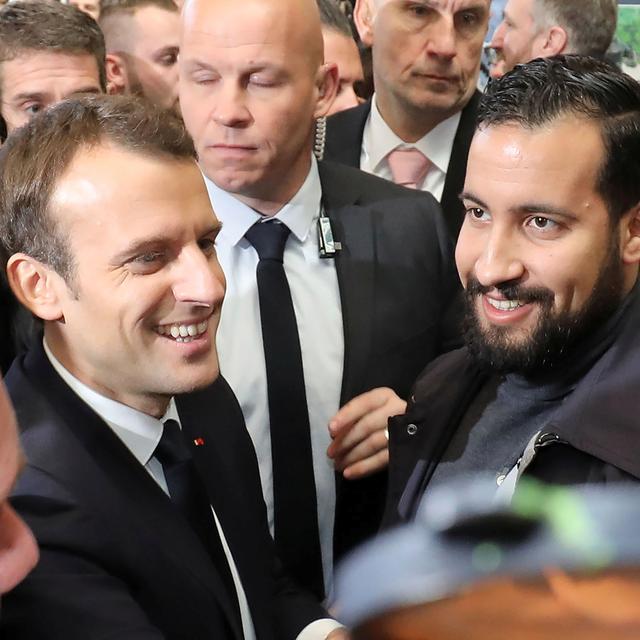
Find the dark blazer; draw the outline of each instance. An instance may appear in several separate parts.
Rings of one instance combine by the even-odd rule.
[[[464,209],[459,197],[463,189],[467,165],[468,152],[475,129],[476,114],[481,95],[477,90],[461,113],[461,117],[453,144],[451,156],[440,203],[452,237],[457,238],[464,216]],[[326,143],[324,149],[324,158],[330,161],[338,162],[359,168],[364,127],[371,108],[371,100],[361,105],[335,114],[327,119]]]
[[[160,488],[107,425],[73,393],[52,368],[40,344],[16,361],[5,380],[20,423],[22,443],[28,462],[11,500],[34,531],[42,552],[40,562],[28,578],[3,601],[0,636],[18,640],[48,638],[83,639],[242,639],[242,633],[219,575],[199,539]],[[204,437],[205,445],[193,448],[193,455],[227,539],[244,586],[258,638],[274,640],[293,638],[311,621],[326,616],[318,604],[292,587],[276,566],[261,493],[256,459],[237,402],[223,378],[209,388],[176,399],[182,425],[189,438]]]
[[[520,471],[526,475],[550,483],[562,485],[629,481],[638,482],[640,478],[640,461],[634,444],[640,440],[638,417],[640,410],[640,335],[637,330],[640,319],[640,290],[637,285],[628,300],[628,305],[614,327],[605,327],[612,335],[611,344],[577,383],[573,391],[553,414],[536,441],[532,458],[521,464]],[[442,356],[428,366],[415,384],[406,414],[390,419],[390,453],[388,502],[384,520],[387,527],[413,518],[435,469],[468,408],[491,374],[472,360],[467,350],[463,348]]]
[[[459,345],[458,307],[460,286],[452,255],[452,242],[437,203],[431,195],[404,188],[356,169],[333,163],[321,162],[319,168],[325,210],[331,221],[335,238],[343,245],[335,258],[342,309],[345,349],[341,404],[364,392],[380,386],[389,386],[406,399],[412,384],[424,366],[441,353]],[[359,481],[345,481],[339,477],[337,484],[337,505],[334,544],[337,557],[366,537],[375,533],[380,523],[386,490],[386,473],[380,473]]]

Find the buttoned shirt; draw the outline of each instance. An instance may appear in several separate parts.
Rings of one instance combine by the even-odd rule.
[[[333,259],[319,258],[316,226],[321,204],[321,186],[316,162],[313,158],[310,171],[303,185],[290,201],[274,216],[291,230],[284,252],[283,263],[290,289],[298,328],[308,408],[317,499],[319,528],[325,585],[329,594],[332,577],[335,483],[333,462],[325,454],[331,440],[327,424],[339,408],[344,356],[344,338],[338,281]],[[207,179],[206,183],[214,210],[223,225],[217,241],[218,258],[227,278],[227,289],[217,337],[221,371],[239,400],[258,457],[262,486],[268,513],[270,530],[273,535],[273,481],[266,372],[256,276],[258,254],[244,236],[248,229],[262,218],[260,214]]]
[[[432,164],[423,181],[417,188],[424,191],[428,191],[439,201],[441,200],[451,155],[453,144],[461,116],[460,111],[440,123],[423,137],[414,143],[406,143],[392,131],[379,112],[374,94],[370,112],[364,127],[360,163],[360,169],[392,181],[392,176],[386,156],[395,149],[405,149],[416,148],[428,158]]]
[[[80,381],[64,367],[50,350],[45,339],[44,344],[45,352],[54,369],[63,380],[112,430],[165,493],[169,493],[162,465],[153,455],[162,435],[164,422],[168,419],[175,419],[180,425],[180,419],[174,399],[171,399],[165,415],[159,419],[144,413],[100,394]],[[234,559],[215,511],[212,507],[214,519],[233,580],[239,605],[244,640],[257,640],[247,599]],[[318,620],[306,626],[296,640],[323,640],[330,630],[339,626],[334,620]]]

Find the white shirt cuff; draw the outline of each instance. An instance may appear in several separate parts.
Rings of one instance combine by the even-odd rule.
[[[319,619],[308,624],[297,636],[296,640],[324,640],[332,631],[344,627],[340,623],[332,619]]]

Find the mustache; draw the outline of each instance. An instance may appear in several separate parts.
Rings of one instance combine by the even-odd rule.
[[[471,276],[467,282],[466,293],[467,301],[479,295],[485,295],[493,290],[497,290],[508,300],[517,300],[524,304],[535,303],[551,306],[554,299],[554,293],[550,289],[543,287],[526,287],[520,284],[512,282],[507,282],[489,286],[482,285],[475,277]]]

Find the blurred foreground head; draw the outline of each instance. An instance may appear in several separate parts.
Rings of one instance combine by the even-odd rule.
[[[336,581],[337,617],[354,629],[353,640],[549,640],[563,637],[600,640],[604,638],[629,639],[640,637],[640,543],[635,532],[640,524],[640,505],[638,489],[632,486],[591,487],[578,489],[552,488],[521,481],[510,506],[500,507],[487,503],[481,481],[454,485],[433,492],[414,523],[391,532],[361,548],[342,565]]]
[[[15,416],[4,386],[0,379],[0,594],[5,593],[17,585],[36,564],[38,553],[36,543],[30,530],[9,504],[7,498],[22,467],[23,459],[18,440]]]

